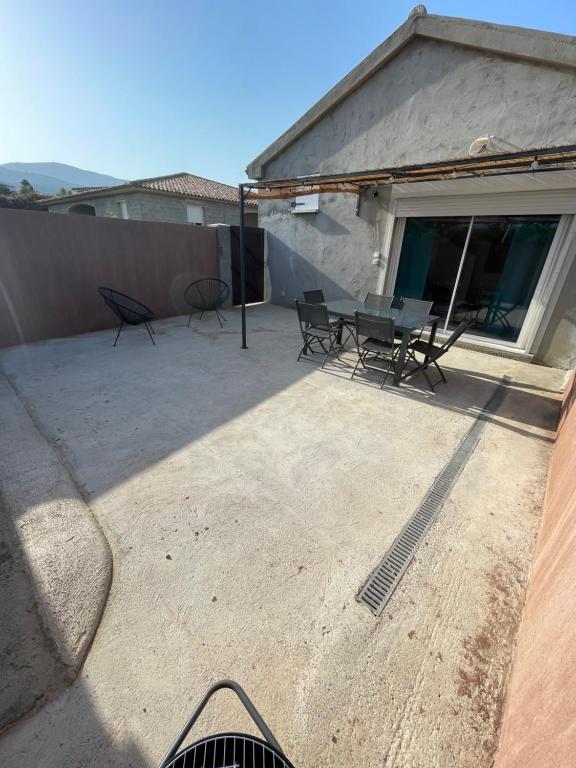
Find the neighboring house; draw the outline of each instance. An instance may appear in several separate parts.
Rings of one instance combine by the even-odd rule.
[[[216,224],[239,225],[238,188],[187,173],[178,173],[172,175],[131,181],[117,186],[75,189],[68,195],[49,198],[44,201],[51,213],[71,213],[139,220],[162,221],[171,223],[207,225]],[[257,226],[257,206],[250,203],[245,210],[245,223],[249,226]]]
[[[306,289],[322,288],[327,298],[363,298],[367,290],[433,301],[445,334],[464,318],[474,323],[466,338],[471,343],[516,356],[532,356],[547,363],[567,367],[576,366],[576,170],[550,171],[364,188],[361,194],[324,194],[292,200],[260,200],[258,221],[268,232],[268,253],[273,302],[289,305]],[[249,179],[266,180],[317,174],[344,173],[527,149],[576,145],[576,37],[427,14],[423,6],[416,7],[406,22],[246,168]]]

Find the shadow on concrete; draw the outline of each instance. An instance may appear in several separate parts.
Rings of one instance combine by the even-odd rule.
[[[154,348],[137,328],[126,334],[118,348],[112,348],[113,332],[92,334],[7,350],[2,356],[2,367],[42,432],[47,438],[88,502],[95,494],[102,494],[291,386],[317,368],[314,363],[295,362],[301,343],[295,312],[265,304],[248,308],[249,324],[248,350],[240,350],[239,311],[228,312],[229,322],[221,331],[212,319],[194,322],[191,330],[186,327],[186,318],[173,318],[158,326],[158,344]],[[399,397],[417,398],[437,409],[472,415],[485,404],[499,378],[493,374],[444,366],[449,384],[439,384],[434,394],[430,393],[422,376],[418,375],[407,386],[386,388]],[[490,418],[502,428],[544,440],[552,440],[523,428],[554,429],[558,413],[558,403],[527,384],[515,381],[497,414]],[[328,299],[350,296],[312,269],[309,274],[310,287],[322,286]],[[336,373],[347,377],[347,370]]]
[[[105,725],[95,706],[85,680],[81,677],[73,682],[74,675],[59,658],[53,641],[44,628],[37,595],[11,515],[0,505],[0,764],[5,768],[15,768],[22,765],[46,768],[61,766],[76,768],[111,766],[118,768],[141,768],[151,764],[134,741],[128,739],[119,744],[115,742],[109,725]],[[41,739],[32,725],[31,718],[37,723],[42,720],[52,724],[53,738]],[[62,718],[62,708],[67,708],[68,717]],[[144,722],[148,715],[141,711],[140,716]],[[28,734],[22,746],[22,733]],[[13,741],[20,744],[12,749]]]
[[[35,592],[16,533],[12,530],[11,517],[2,506],[0,510],[0,673],[2,681],[0,688],[0,732],[24,715],[41,705],[61,686],[67,671],[52,651],[50,639],[46,636],[37,609]]]
[[[389,379],[385,386],[385,391],[397,397],[412,399],[441,410],[473,417],[484,407],[495,387],[501,385],[501,377],[453,367],[442,366],[447,380],[447,385],[440,381],[439,376],[435,371],[430,374],[436,392],[431,392],[424,377],[418,373],[399,387],[394,386]],[[558,422],[560,403],[557,397],[559,391],[542,388],[512,379],[506,386],[506,396],[495,414],[486,414],[482,417],[490,424],[529,438],[552,444],[555,438],[533,430],[554,432]],[[341,377],[349,376],[353,364],[341,361],[336,366],[332,362],[325,367],[324,372]],[[368,372],[364,377],[361,371],[354,377],[354,383],[369,386],[379,386],[382,378],[379,373]],[[556,397],[547,397],[546,393],[556,394]]]
[[[39,343],[29,348],[16,348],[2,352],[2,367],[36,422],[89,502],[134,477],[293,385],[318,368],[315,364],[295,363],[300,341],[295,313],[274,306],[249,308],[249,350],[240,350],[238,311],[227,312],[228,325],[220,331],[215,320],[194,320],[191,330],[186,327],[187,317],[175,318],[157,325],[157,347],[136,329],[126,333],[116,350],[112,346],[114,331]],[[58,766],[123,766],[149,765],[134,741],[118,746],[114,737],[138,731],[133,724],[153,719],[144,702],[134,701],[123,722],[114,721],[112,713],[97,712],[93,706],[89,678],[84,672],[77,681],[35,716],[59,734],[49,745],[26,743],[25,762],[43,768]],[[477,371],[446,367],[449,383],[438,387],[436,395],[426,391],[424,381],[399,388],[386,387],[386,394],[417,399],[437,409],[473,417],[485,405],[499,377]],[[553,429],[558,413],[558,402],[528,385],[517,386],[515,381],[497,414],[489,418],[497,427],[549,442],[551,438],[533,433],[530,429]],[[22,558],[15,552],[11,567],[20,583],[8,612],[21,613],[31,607],[30,585],[18,569]],[[22,663],[31,665],[31,675],[45,663],[41,685],[50,686],[54,670],[31,650]],[[322,286],[329,299],[347,295],[314,270],[309,276],[313,287]],[[29,622],[36,619],[23,616],[19,633],[43,640]],[[9,744],[18,727],[5,734],[7,752],[16,754]],[[326,368],[328,374],[348,376],[346,371]],[[227,466],[217,468],[223,480],[227,478]],[[11,541],[7,546],[12,553],[17,544]],[[349,385],[362,386],[361,378]]]

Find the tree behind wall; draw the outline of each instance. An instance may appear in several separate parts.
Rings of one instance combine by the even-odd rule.
[[[26,197],[30,197],[36,193],[36,191],[30,182],[26,179],[22,179],[19,190],[19,195]]]

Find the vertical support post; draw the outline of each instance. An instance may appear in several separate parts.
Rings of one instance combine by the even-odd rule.
[[[447,332],[456,298],[456,294],[458,290],[463,267],[466,257],[475,218],[476,217],[472,216],[470,222],[465,241],[457,273],[447,316],[445,321],[443,330]]]
[[[239,233],[240,265],[240,280],[241,302],[242,343],[241,348],[247,350],[246,337],[246,289],[245,280],[246,276],[245,255],[245,242],[244,219],[244,185],[239,183],[240,226]]]

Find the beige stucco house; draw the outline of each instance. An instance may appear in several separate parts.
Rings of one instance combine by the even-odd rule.
[[[49,198],[44,201],[51,213],[67,213],[137,220],[160,221],[172,223],[206,225],[217,224],[236,225],[240,223],[238,196],[238,188],[191,174],[183,172],[165,176],[137,180],[111,187],[74,189],[70,195]],[[257,205],[251,204],[246,207],[245,222],[246,226],[258,226]]]
[[[325,194],[259,201],[259,223],[267,230],[272,302],[288,305],[306,289],[322,288],[327,299],[353,298],[362,300],[368,291],[431,301],[441,320],[439,334],[445,338],[462,319],[474,323],[464,340],[482,349],[565,367],[576,366],[576,163],[564,162],[562,169],[543,169],[534,151],[534,167],[529,172],[405,184],[395,182],[363,186],[359,193]],[[428,14],[424,6],[416,6],[405,23],[248,165],[247,177],[260,181],[395,168],[513,152],[564,148],[567,157],[576,147],[576,37],[477,21]]]

